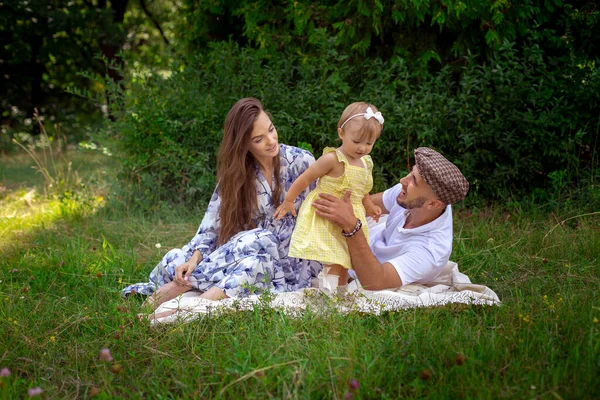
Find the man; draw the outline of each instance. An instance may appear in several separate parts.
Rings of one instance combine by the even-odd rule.
[[[343,200],[324,194],[313,202],[317,214],[339,225],[347,241],[354,271],[364,289],[371,290],[379,290],[395,288],[412,283],[427,283],[433,280],[448,262],[452,248],[452,215],[451,204],[462,200],[468,192],[469,184],[458,168],[439,153],[429,148],[421,147],[414,151],[416,164],[408,175],[401,179],[399,184],[383,192],[371,196],[375,204],[381,207],[382,211],[389,214],[385,224],[381,223],[370,231],[371,243],[367,243],[359,220],[354,214],[347,192]]]

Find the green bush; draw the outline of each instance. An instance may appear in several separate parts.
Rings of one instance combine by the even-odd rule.
[[[459,72],[447,67],[434,74],[415,73],[401,57],[394,57],[388,61],[369,59],[349,63],[346,55],[338,53],[331,42],[324,42],[320,50],[322,58],[309,57],[300,52],[285,52],[272,55],[232,43],[213,44],[210,50],[173,66],[171,74],[134,74],[118,101],[112,103],[112,114],[117,118],[110,128],[124,154],[124,169],[138,186],[142,201],[154,204],[157,199],[196,204],[206,201],[214,186],[215,158],[226,113],[236,100],[248,96],[257,96],[272,115],[282,143],[312,147],[318,157],[323,148],[337,144],[335,128],[344,106],[359,99],[377,105],[386,118],[384,130],[372,153],[375,164],[375,190],[380,190],[396,182],[409,168],[413,148],[427,145],[437,149],[458,165],[471,182],[475,197],[501,199],[535,193],[547,200],[553,197],[551,188],[557,181],[574,182],[585,171],[598,171],[598,118],[594,110],[600,109],[600,75],[593,65],[579,65],[571,58],[550,59],[534,43],[517,52],[511,44],[504,44],[493,58],[480,65],[471,56]]]

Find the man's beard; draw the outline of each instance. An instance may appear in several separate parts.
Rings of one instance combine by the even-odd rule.
[[[397,204],[406,209],[412,209],[419,208],[424,205],[427,200],[425,197],[419,197],[415,199],[407,202],[408,201],[397,200]]]

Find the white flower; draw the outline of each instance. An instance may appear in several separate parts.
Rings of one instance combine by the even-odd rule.
[[[156,243],[155,246],[158,250],[159,249],[161,248],[161,244],[160,243]]]

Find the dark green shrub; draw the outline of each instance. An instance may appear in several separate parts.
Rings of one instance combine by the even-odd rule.
[[[598,120],[600,77],[594,65],[577,65],[576,60],[568,58],[550,59],[533,43],[519,53],[509,43],[500,48],[496,56],[481,65],[468,58],[459,74],[448,66],[435,74],[415,73],[401,57],[394,57],[387,61],[371,59],[349,63],[346,55],[338,53],[333,45],[326,42],[321,47],[322,58],[307,57],[302,52],[285,52],[272,55],[231,43],[214,44],[208,52],[174,66],[169,75],[135,73],[118,103],[113,102],[113,114],[118,118],[111,128],[119,146],[127,156],[123,159],[125,170],[139,186],[143,199],[152,202],[162,199],[193,204],[205,201],[214,187],[215,157],[225,116],[231,105],[241,97],[257,96],[272,114],[282,142],[312,147],[317,157],[324,147],[336,144],[335,126],[344,107],[352,101],[367,101],[379,106],[386,119],[385,128],[372,153],[375,164],[375,191],[394,183],[409,169],[413,148],[428,145],[439,150],[460,167],[471,182],[474,194],[493,199],[502,199],[537,192],[547,199],[553,197],[548,189],[558,181],[573,182],[583,169],[598,168]]]

